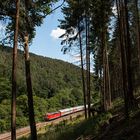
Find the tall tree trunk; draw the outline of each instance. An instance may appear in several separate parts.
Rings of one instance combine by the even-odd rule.
[[[133,106],[134,101],[133,88],[132,81],[132,77],[131,62],[131,51],[130,53],[131,49],[130,51],[131,47],[131,43],[130,39],[129,26],[128,15],[127,2],[128,4],[127,0],[124,0],[124,6],[123,10],[124,14],[124,19],[123,17],[124,21],[124,26],[125,34],[124,38],[125,42],[126,53],[127,61],[127,70],[128,86],[128,100],[130,108],[132,106]]]
[[[107,53],[107,22],[109,18],[108,16],[109,16],[107,12],[105,11],[107,10],[105,4],[107,3],[103,1],[101,3],[101,7],[103,11],[102,10],[101,16],[102,14],[102,22],[103,22],[101,26],[101,44],[103,56],[103,110],[106,111],[110,109],[111,107],[111,97],[110,82],[109,66],[109,65]]]
[[[106,111],[110,109],[111,107],[111,98],[110,83],[110,78],[109,69],[109,65],[107,61],[108,61],[107,50],[106,34],[106,29],[103,29],[102,34],[102,41],[103,55],[103,81],[104,85],[103,96],[104,110]]]
[[[136,20],[136,35],[137,43],[138,53],[139,67],[140,69],[140,26],[139,13],[138,4],[138,0],[135,0],[135,8],[136,14],[135,12]]]
[[[30,65],[29,53],[28,46],[28,35],[25,35],[24,39],[25,41],[24,49],[25,53],[25,60],[26,76],[26,81],[28,96],[28,100],[29,114],[29,118],[31,133],[31,139],[33,140],[37,140],[37,135],[36,126],[34,113],[33,98],[32,84],[31,80]]]
[[[85,80],[84,72],[83,59],[83,51],[82,44],[81,35],[80,26],[80,22],[78,19],[78,25],[79,39],[80,51],[81,65],[81,70],[82,78],[83,90],[84,104],[85,115],[85,119],[87,119],[87,113],[86,100],[86,93]]]
[[[126,51],[124,39],[124,33],[125,35],[124,30],[124,23],[123,19],[124,21],[123,10],[122,2],[119,1],[121,0],[118,0],[117,3],[118,18],[119,24],[119,33],[120,43],[121,59],[122,73],[123,89],[124,94],[125,108],[125,115],[127,119],[129,116],[128,106],[128,102],[127,87],[127,80],[128,82],[127,75],[127,66],[126,62],[127,64]]]
[[[19,14],[20,4],[20,0],[16,0],[16,9],[15,24],[14,39],[13,53],[13,57],[12,72],[12,94],[11,109],[11,140],[16,140],[16,100],[17,84],[16,74],[17,72],[17,56],[18,40],[18,36],[19,20]]]
[[[100,77],[99,75],[100,80],[100,84],[99,88],[100,94],[100,100],[101,110],[104,105],[103,94],[103,87],[102,78],[103,80],[102,73],[102,68],[100,66],[99,73]]]
[[[89,99],[88,106],[89,111],[88,114],[90,118],[91,116],[91,110],[90,112],[91,108],[91,86],[90,85],[91,83],[90,78],[91,80],[90,73],[90,43],[89,38],[90,38],[89,34],[90,32],[90,28],[88,24],[88,82],[89,84],[87,88],[89,88],[89,92],[88,101]]]
[[[110,79],[110,75],[109,62],[108,55],[109,55],[107,51],[107,45],[106,47],[106,70],[107,74],[108,88],[108,96],[107,97],[108,101],[108,105],[109,109],[110,109],[112,105],[111,100],[111,90]]]
[[[126,15],[125,16],[124,9],[125,11],[122,1],[118,0],[116,0],[117,10],[118,14],[119,30],[120,47],[121,54],[121,58],[122,74],[123,90],[124,94],[125,110],[125,114],[126,118],[129,118],[129,101],[128,96],[129,98],[128,89],[128,81],[129,83],[128,79],[129,81],[128,76],[129,76],[128,73],[128,66],[127,66],[128,64],[126,43],[126,38],[125,40],[126,36],[125,25],[124,19]]]
[[[88,110],[88,115],[89,119],[91,116],[90,109],[91,111],[90,107],[91,109],[90,105],[90,101],[91,103],[90,98],[90,53],[89,38],[89,21],[87,15],[85,17],[86,22],[85,20],[86,24],[85,27],[86,25],[86,86],[87,96]]]
[[[105,34],[103,30],[102,33],[102,42],[103,56],[103,107],[104,111],[107,111],[108,106],[107,108],[107,103],[106,96],[107,92],[106,81],[107,83],[106,78],[106,56],[105,52],[106,54],[105,43],[105,38],[104,34]]]

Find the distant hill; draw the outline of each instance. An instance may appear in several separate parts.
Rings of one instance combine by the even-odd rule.
[[[56,95],[59,90],[66,88],[81,88],[81,73],[80,68],[72,64],[59,60],[36,55],[31,53],[30,55],[31,61],[31,69],[32,79],[34,94],[40,97],[47,98],[54,97],[52,96]],[[12,59],[12,48],[6,47],[2,47],[1,45],[0,50],[0,77],[5,77],[11,80]],[[17,75],[18,83],[18,95],[24,94],[26,88],[25,83],[25,78],[24,59],[24,53],[21,51],[19,51],[18,60],[18,77]]]

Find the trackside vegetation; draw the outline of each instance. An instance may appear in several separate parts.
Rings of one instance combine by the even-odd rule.
[[[103,113],[99,115],[97,115],[87,120],[84,119],[83,115],[81,116],[77,116],[77,118],[73,118],[73,119],[69,121],[70,120],[65,120],[56,125],[51,125],[47,126],[44,128],[46,132],[45,134],[38,134],[38,140],[72,140],[76,140],[77,138],[82,139],[86,138],[87,137],[93,137],[93,135],[90,135],[94,133],[94,136],[97,135],[100,129],[100,126],[102,126],[106,123],[108,122],[108,121],[111,117],[111,113]],[[29,137],[24,137],[19,140],[27,140],[31,138]]]

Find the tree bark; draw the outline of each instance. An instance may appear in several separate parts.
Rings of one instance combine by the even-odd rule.
[[[135,14],[136,18],[136,35],[137,43],[138,53],[139,67],[140,70],[140,26],[139,13],[138,4],[138,0],[135,0],[135,6],[136,16]]]
[[[83,59],[83,55],[82,42],[81,37],[80,24],[78,19],[78,26],[79,38],[80,52],[81,66],[82,82],[83,86],[83,91],[84,103],[85,117],[86,120],[87,118],[87,112],[86,101],[87,103],[86,98],[86,93],[85,80],[84,72]]]
[[[88,95],[89,104],[88,102],[89,113],[88,114],[90,118],[91,116],[91,88],[90,83],[91,85],[91,81],[90,78],[91,80],[90,73],[90,39],[89,41],[90,37],[89,35],[90,31],[90,27],[89,26],[91,25],[88,25],[88,79],[89,87],[88,85],[89,91],[89,97]]]
[[[132,77],[131,62],[131,51],[130,53],[131,49],[130,51],[131,47],[131,43],[130,38],[129,28],[128,13],[127,4],[127,0],[124,0],[124,6],[123,10],[124,14],[124,19],[123,17],[124,21],[124,30],[125,34],[124,38],[125,42],[126,53],[127,63],[127,71],[128,87],[128,98],[129,106],[132,107],[134,102],[133,88],[132,81]]]
[[[103,23],[102,27],[101,36],[101,40],[103,52],[103,86],[104,84],[103,89],[103,107],[104,111],[108,111],[111,107],[111,96],[110,81],[109,65],[108,59],[107,48],[107,22],[106,24],[108,17],[108,16],[106,12],[105,11],[102,15],[104,25]],[[103,2],[102,5],[102,9],[105,9],[104,4]]]
[[[107,51],[107,45],[106,47],[106,64],[107,62],[106,67],[107,76],[108,86],[108,104],[109,110],[112,106],[111,99],[111,90],[110,79],[110,75],[109,62],[108,55],[109,55]]]
[[[19,7],[20,3],[20,0],[16,0],[16,13],[15,24],[14,39],[13,53],[13,57],[12,72],[12,94],[11,109],[11,140],[16,140],[16,100],[17,84],[17,80],[16,76],[17,72],[17,54],[18,42],[18,38],[19,22],[19,15],[20,5]]]
[[[103,29],[102,34],[102,41],[103,55],[103,81],[104,85],[103,96],[104,110],[106,111],[110,109],[111,107],[111,94],[110,85],[110,81],[109,66],[107,53],[106,34],[106,29]]]
[[[88,115],[89,119],[91,116],[90,109],[91,111],[90,107],[91,109],[90,103],[91,105],[90,96],[90,53],[89,38],[89,22],[88,24],[89,21],[87,15],[85,17],[86,22],[85,20],[86,24],[85,22],[86,26],[85,24],[86,28],[86,85],[87,97],[88,111]]]
[[[32,83],[31,79],[30,64],[29,54],[28,45],[28,35],[25,35],[24,39],[25,41],[24,49],[25,53],[25,60],[26,76],[26,81],[28,96],[28,100],[29,114],[29,118],[31,133],[31,139],[33,140],[37,140],[37,134],[36,127],[35,118],[34,111],[33,98]]]
[[[120,0],[116,0],[117,10],[118,15],[119,31],[119,35],[120,43],[119,47],[120,45],[121,63],[122,74],[123,90],[124,95],[125,109],[125,117],[128,118],[129,118],[128,103],[127,87],[127,63],[126,65],[127,61],[126,55],[125,51],[126,52],[125,48],[124,37],[124,32],[123,27],[124,29],[123,19],[124,15],[123,17],[122,6],[122,2],[121,4]]]

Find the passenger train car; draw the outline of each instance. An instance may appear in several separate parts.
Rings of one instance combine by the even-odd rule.
[[[45,121],[52,120],[60,117],[63,116],[74,113],[80,111],[84,110],[84,106],[83,105],[81,106],[73,107],[65,109],[62,109],[57,112],[47,113],[47,115],[46,113],[44,117]]]

